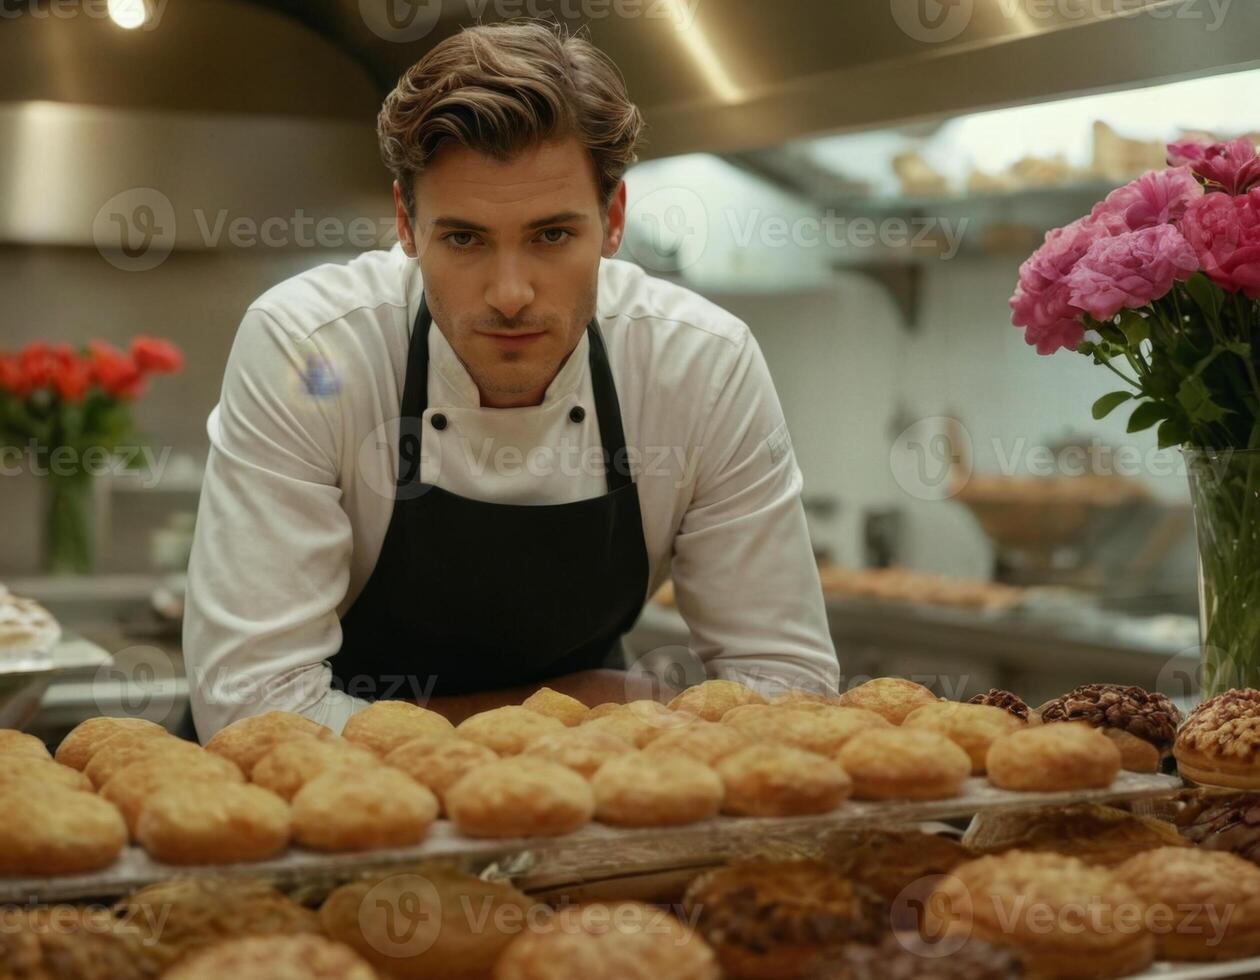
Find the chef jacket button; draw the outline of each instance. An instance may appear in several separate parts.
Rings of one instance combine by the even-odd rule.
[[[437,430],[444,430],[447,426],[447,419],[445,415],[441,413],[434,413],[431,418],[431,425]]]
[[[579,423],[583,421],[586,413],[583,407],[579,406],[574,406],[569,413],[569,417],[572,422]]]

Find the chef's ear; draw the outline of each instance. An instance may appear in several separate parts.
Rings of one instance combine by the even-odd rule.
[[[626,185],[624,180],[619,183],[610,200],[605,222],[604,239],[602,257],[612,257],[618,250],[621,244],[624,233],[626,214]]]
[[[411,220],[404,203],[399,183],[395,180],[392,188],[396,214],[396,233],[404,251],[409,257],[416,258],[417,252]]]

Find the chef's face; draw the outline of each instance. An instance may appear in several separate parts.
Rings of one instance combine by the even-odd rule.
[[[458,145],[441,150],[416,181],[414,223],[406,214],[397,185],[394,189],[400,239],[407,254],[419,259],[427,302],[435,322],[480,389],[483,406],[514,407],[540,403],[547,387],[575,347],[595,310],[599,262],[617,251],[624,226],[625,185],[621,183],[608,209],[601,206],[590,155],[574,137],[532,147],[504,162]]]

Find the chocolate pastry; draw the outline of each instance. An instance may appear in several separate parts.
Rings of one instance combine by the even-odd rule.
[[[1033,852],[1051,852],[1073,856],[1091,865],[1114,866],[1141,852],[1155,848],[1184,846],[1184,842],[1170,823],[1107,806],[1088,803],[979,814],[974,818],[963,842],[978,853],[998,853],[1016,849]]]
[[[1178,829],[1187,840],[1207,849],[1232,852],[1260,866],[1260,793],[1222,794],[1203,794],[1199,799],[1187,803],[1177,818]]]
[[[1030,721],[1030,706],[1016,695],[1009,691],[993,688],[986,693],[973,696],[968,703],[997,707],[1006,711],[1022,721],[1026,722]]]
[[[1019,957],[1015,951],[995,946],[977,939],[967,941],[955,950],[951,942],[947,956],[932,943],[923,941],[916,933],[900,933],[888,936],[878,945],[852,944],[840,956],[823,964],[809,976],[809,980],[1010,980],[1024,975]]]
[[[1182,716],[1174,704],[1164,695],[1138,687],[1112,684],[1086,684],[1040,706],[1039,712],[1044,722],[1082,721],[1104,731],[1116,742],[1122,753],[1124,768],[1132,771],[1153,772],[1158,770],[1161,758],[1172,750]]]

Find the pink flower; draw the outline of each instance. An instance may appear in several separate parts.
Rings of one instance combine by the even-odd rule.
[[[1183,140],[1168,145],[1168,161],[1172,166],[1187,165],[1214,190],[1220,190],[1232,195],[1242,194],[1260,182],[1260,160],[1257,156],[1256,148],[1249,138],[1243,137],[1228,142],[1216,143],[1194,140]]]
[[[1204,272],[1218,285],[1230,292],[1243,291],[1250,299],[1260,299],[1260,186],[1243,195],[1209,194],[1189,207],[1181,223],[1182,231],[1195,252]]]
[[[1204,190],[1188,167],[1182,166],[1147,173],[1131,183],[1113,191],[1093,209],[1090,216],[1102,222],[1113,216],[1123,221],[1126,230],[1134,231],[1179,220],[1191,202],[1203,196]]]
[[[1194,251],[1176,228],[1169,224],[1161,224],[1114,237],[1097,240],[1066,277],[1070,303],[1100,321],[1110,320],[1122,309],[1138,309],[1167,294],[1175,281],[1188,279],[1199,267]]]

